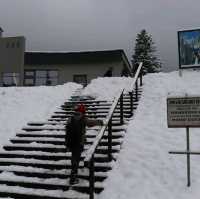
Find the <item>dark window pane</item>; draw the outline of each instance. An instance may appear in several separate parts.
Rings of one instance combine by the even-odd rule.
[[[2,77],[3,81],[3,85],[6,86],[15,86],[19,85],[19,73],[3,73]]]
[[[47,71],[36,71],[36,78],[42,77],[46,77],[47,75]]]
[[[34,85],[34,80],[32,79],[25,79],[25,85],[29,86],[27,85],[32,86]]]
[[[73,76],[74,82],[84,85],[82,86],[85,86],[87,85],[87,75],[75,75]]]

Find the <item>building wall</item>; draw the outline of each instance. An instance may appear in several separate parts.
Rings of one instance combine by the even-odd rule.
[[[23,81],[24,61],[25,42],[25,38],[23,37],[5,37],[0,38],[0,86],[4,85],[3,84],[3,75],[5,75],[5,73],[14,73],[19,74],[19,80],[18,85],[22,85]]]
[[[123,67],[123,63],[121,62],[109,62],[105,63],[88,63],[78,64],[58,65],[46,65],[40,66],[42,65],[25,65],[24,68],[26,70],[58,70],[58,84],[62,84],[68,82],[72,82],[73,80],[73,75],[87,75],[87,82],[88,84],[91,80],[100,76],[103,76],[106,71],[107,71],[109,67],[113,67],[113,76],[119,76],[121,75],[121,71]]]

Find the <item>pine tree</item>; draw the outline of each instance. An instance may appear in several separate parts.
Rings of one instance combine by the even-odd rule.
[[[161,69],[161,63],[158,59],[155,54],[156,52],[156,48],[151,35],[146,32],[146,30],[143,30],[138,34],[137,35],[135,47],[135,53],[132,57],[133,59],[132,61],[133,65],[133,69],[136,69],[138,63],[143,62],[143,72],[144,74],[149,73],[159,72]]]

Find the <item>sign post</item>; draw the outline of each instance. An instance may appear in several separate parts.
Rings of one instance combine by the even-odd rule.
[[[168,127],[171,128],[186,128],[186,151],[171,151],[168,153],[173,154],[186,154],[187,156],[187,184],[188,188],[191,184],[190,177],[190,156],[191,154],[200,155],[200,152],[196,152],[194,153],[190,151],[190,143],[189,132],[189,128],[200,127],[200,97],[189,97],[185,96],[187,97],[173,97],[167,98],[167,115]]]
[[[187,186],[189,187],[191,183],[190,182],[190,153],[188,153],[187,154]],[[190,147],[189,132],[189,127],[186,127],[186,135],[187,149],[188,152],[190,151]]]

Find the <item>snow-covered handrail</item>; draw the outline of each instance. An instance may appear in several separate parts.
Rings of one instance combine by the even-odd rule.
[[[142,66],[143,66],[143,62],[140,62],[139,66],[134,77],[134,79],[130,87],[131,92],[133,90],[136,83],[141,72]]]
[[[116,96],[114,101],[109,111],[108,115],[105,120],[104,123],[104,124],[100,131],[91,147],[87,150],[85,154],[84,163],[87,165],[90,161],[96,149],[99,144],[99,143],[103,136],[110,120],[111,119],[115,109],[118,103],[120,98],[123,93],[124,89],[120,89],[120,91],[117,96]]]

